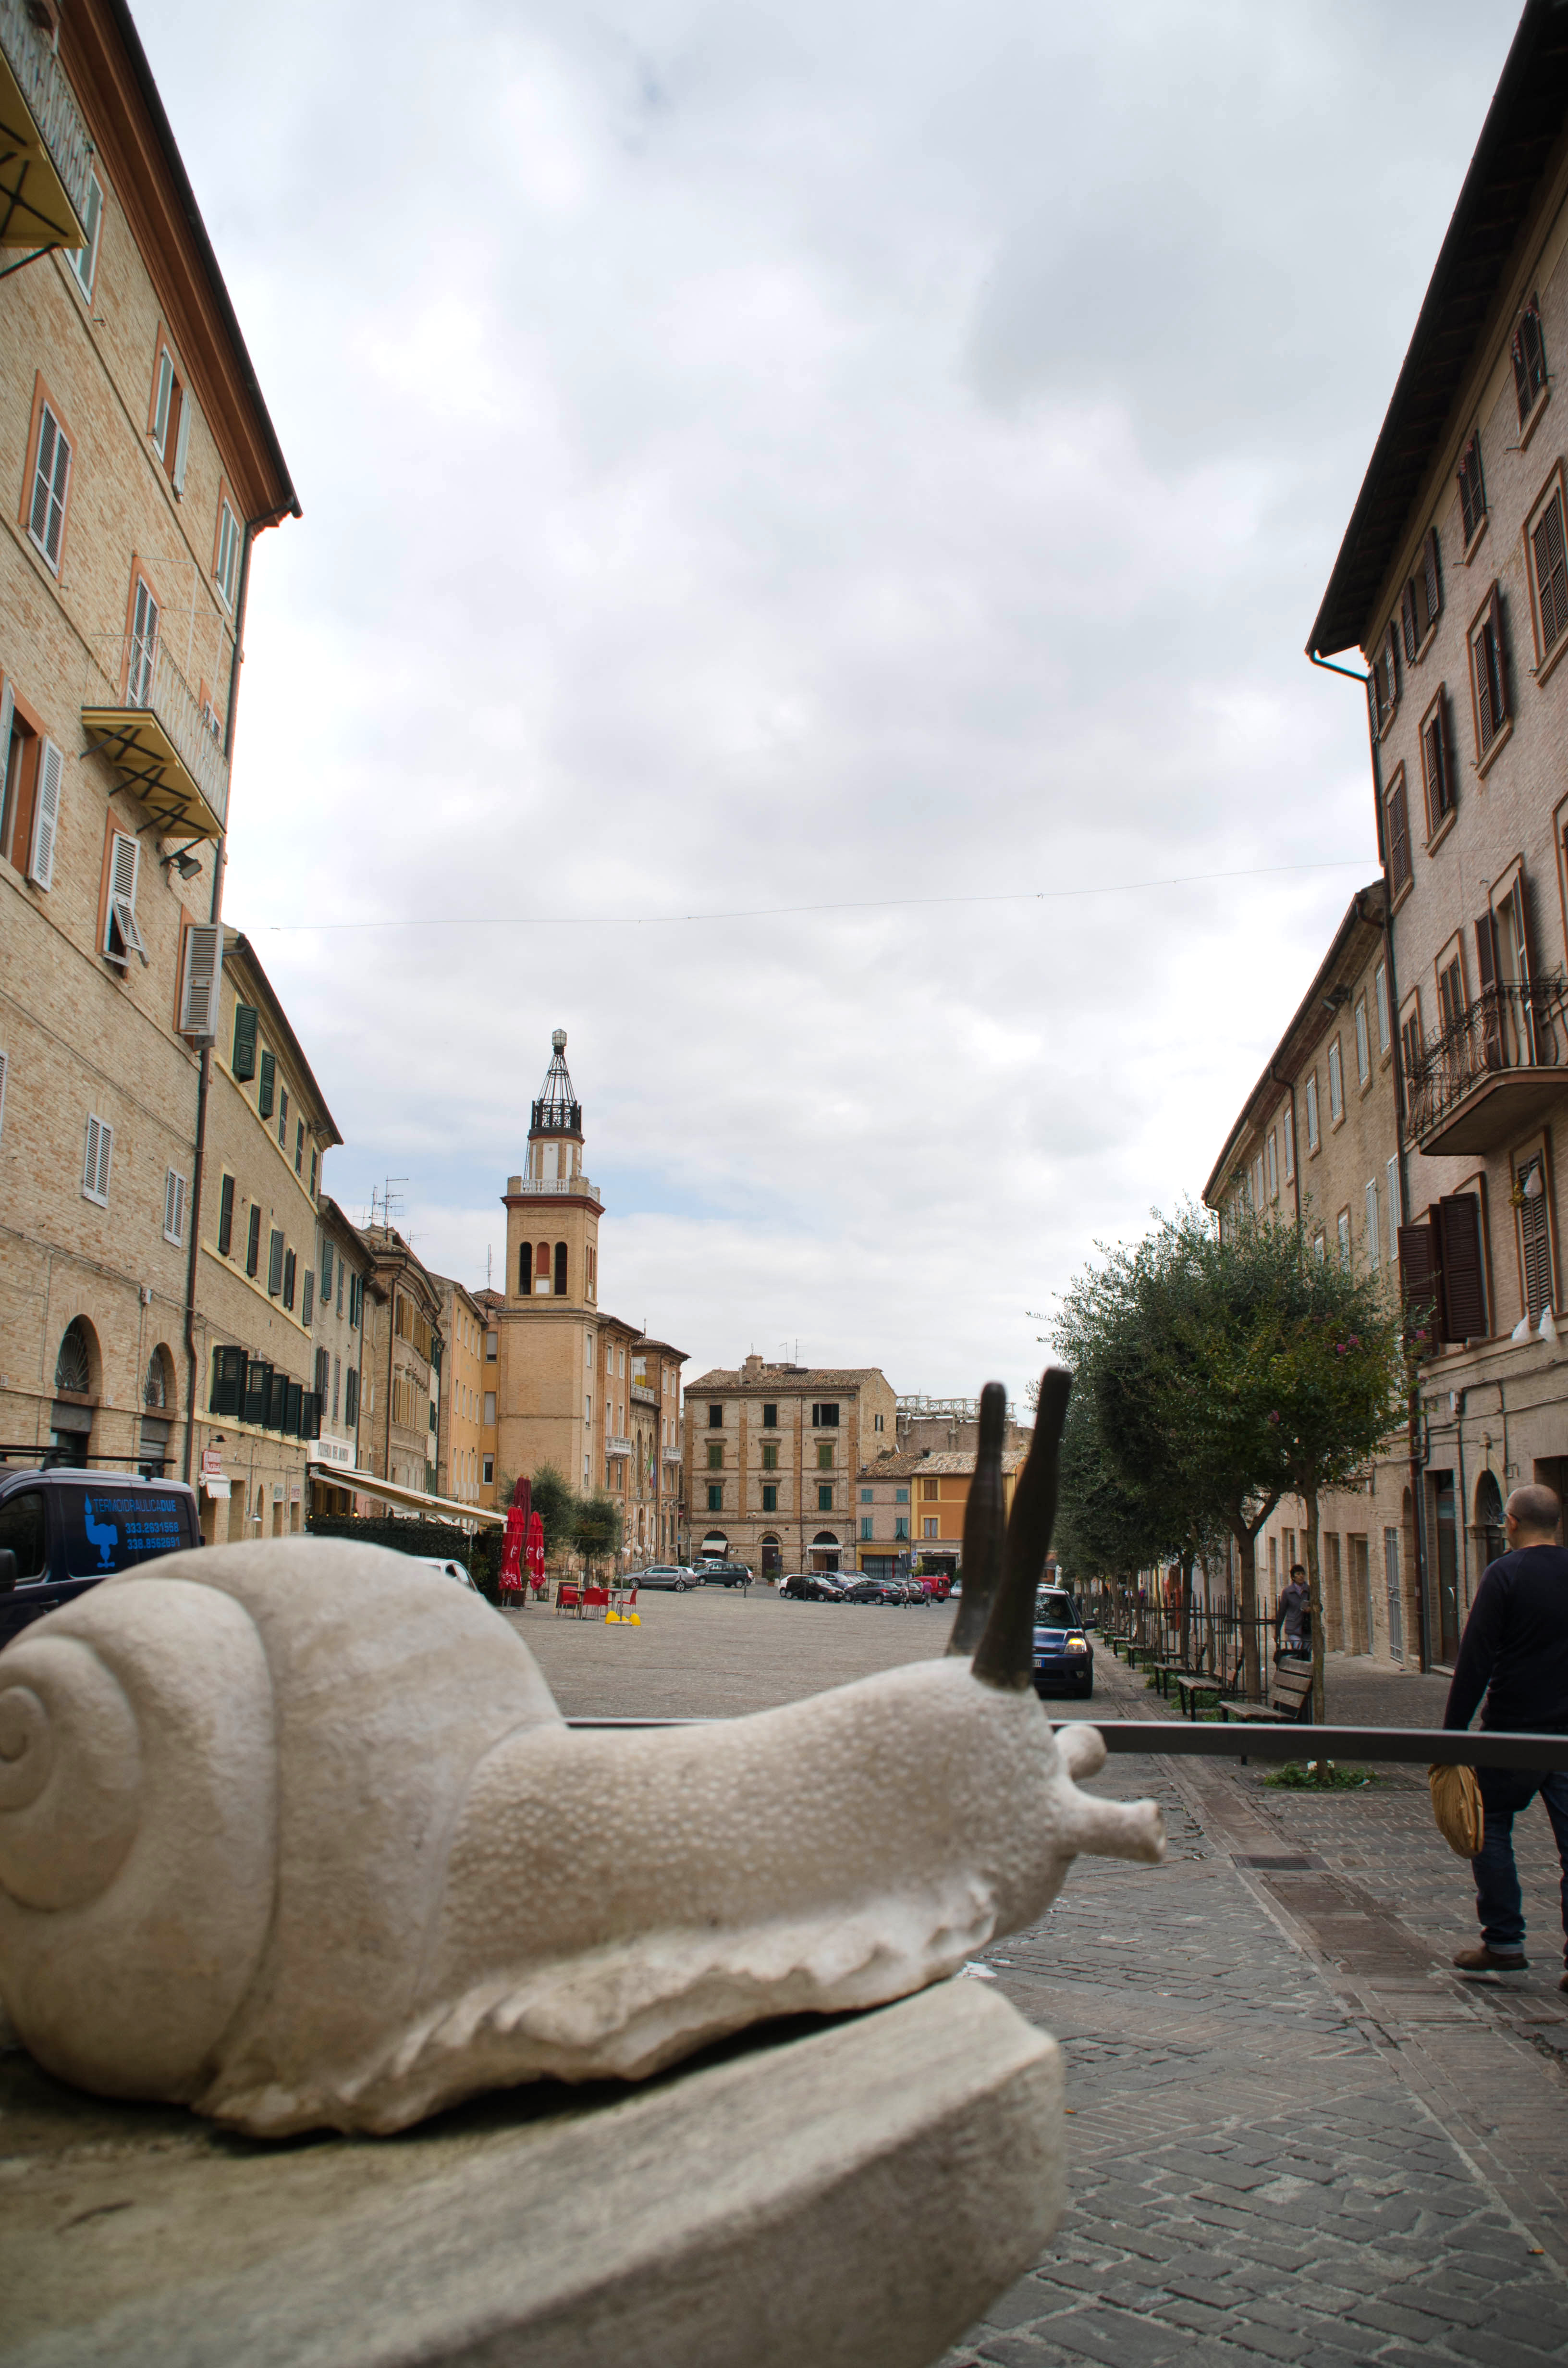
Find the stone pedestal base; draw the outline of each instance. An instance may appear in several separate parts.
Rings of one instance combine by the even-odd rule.
[[[448,2368],[448,2363],[579,2368],[926,2368],[1037,2256],[1062,2208],[1060,2057],[1056,2046],[983,1986],[960,1980],[842,2024],[801,2029],[639,2091],[511,2091],[396,2138],[257,2146],[163,2109],[103,2105],[48,2082],[18,2054],[0,2059],[0,2362],[17,2368]]]

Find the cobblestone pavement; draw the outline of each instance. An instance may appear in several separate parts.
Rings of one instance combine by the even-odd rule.
[[[1148,2368],[1169,2362],[1464,2363],[1464,2368],[1528,2368],[1568,2356],[1568,2089],[1560,2067],[1568,2028],[1558,1975],[1555,1860],[1539,1807],[1520,1822],[1520,1860],[1538,1956],[1529,1975],[1475,1984],[1453,1975],[1447,1959],[1474,1930],[1468,1872],[1437,1836],[1419,1771],[1402,1771],[1357,1794],[1294,1794],[1214,1761],[1117,1759],[1095,1789],[1161,1799],[1172,1834],[1167,1864],[1152,1871],[1080,1860],[1043,1924],[987,1952],[986,1966],[1018,2009],[1063,2042],[1072,2121],[1073,2204],[1047,2255],[949,2357],[949,2368],[1082,2368],[1086,2360]],[[1330,1675],[1329,1713],[1335,1718],[1394,1724],[1437,1723],[1444,1682],[1381,1675],[1346,1664]],[[1161,1706],[1120,1668],[1105,1673],[1103,1714],[1150,1715]]]

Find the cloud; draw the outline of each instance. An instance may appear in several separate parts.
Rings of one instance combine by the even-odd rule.
[[[1090,1252],[1199,1185],[1353,889],[1375,871],[1361,700],[1300,655],[1512,25],[1452,5],[1264,13],[1230,5],[942,7],[516,5],[199,12],[189,0],[143,0],[141,24],[306,508],[256,551],[235,776],[228,916],[254,934],[347,1135],[328,1185],[351,1208],[399,1174],[420,1250],[480,1282],[557,1024],[587,1112],[589,1172],[605,1190],[604,1299],[713,1365],[790,1340],[818,1360],[881,1364],[901,1390],[971,1392],[994,1371],[1019,1394],[1040,1352],[1029,1318]]]

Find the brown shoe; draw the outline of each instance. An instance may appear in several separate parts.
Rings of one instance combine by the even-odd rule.
[[[1487,1944],[1483,1942],[1456,1953],[1452,1960],[1454,1967],[1464,1972],[1500,1971],[1517,1971],[1527,1969],[1528,1962],[1522,1951],[1507,1952],[1495,1952]],[[1562,1987],[1568,1987],[1568,1975],[1564,1975]]]

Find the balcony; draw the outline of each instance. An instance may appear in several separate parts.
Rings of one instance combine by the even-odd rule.
[[[1461,1018],[1430,1040],[1406,1079],[1407,1129],[1417,1147],[1427,1156],[1480,1156],[1492,1152],[1528,1133],[1568,1092],[1568,1018],[1563,974],[1559,971],[1543,979],[1489,986],[1474,998]]]
[[[656,1408],[660,1402],[658,1392],[642,1383],[635,1382],[631,1386],[631,1395],[633,1402]]]
[[[517,1187],[517,1194],[521,1196],[556,1199],[575,1196],[586,1197],[597,1204],[600,1204],[602,1196],[598,1188],[582,1175],[566,1178],[522,1178]]]
[[[552,1134],[574,1137],[582,1134],[582,1105],[576,1102],[558,1102],[544,1098],[532,1102],[530,1133],[536,1134]]]
[[[25,0],[0,0],[0,248],[81,248],[88,244],[89,164],[94,146],[51,42],[34,22]]]
[[[683,1451],[678,1447],[665,1447],[663,1452],[663,1461],[667,1464],[678,1467],[683,1462]]]
[[[631,1439],[613,1435],[606,1435],[606,1454],[611,1456],[629,1457],[632,1452],[632,1442]]]
[[[102,661],[107,670],[119,655],[125,696],[114,703],[83,703],[82,719],[92,749],[107,757],[169,835],[182,834],[193,839],[219,839],[225,827],[230,769],[219,733],[207,723],[190,689],[158,640],[150,662],[133,636],[117,637]]]

